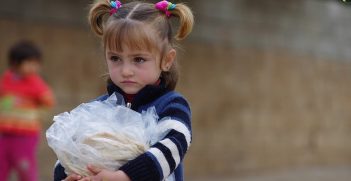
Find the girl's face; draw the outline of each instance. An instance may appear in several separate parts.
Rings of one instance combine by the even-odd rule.
[[[24,61],[17,67],[17,71],[20,75],[25,76],[38,73],[40,69],[40,64],[38,60],[36,59],[29,59]]]
[[[162,71],[160,65],[161,57],[154,53],[148,51],[138,50],[133,50],[126,46],[122,46],[123,51],[119,52],[120,51],[106,49],[106,58],[109,74],[110,77],[114,84],[121,88],[125,93],[130,94],[135,94],[139,91],[145,86],[155,84],[158,80]]]

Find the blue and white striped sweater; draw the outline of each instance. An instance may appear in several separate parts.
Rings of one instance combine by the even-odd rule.
[[[175,175],[176,180],[179,181],[183,180],[183,174],[181,162],[190,145],[191,139],[190,109],[185,99],[178,93],[171,91],[150,103],[139,107],[137,111],[140,112],[147,109],[149,107],[155,106],[156,111],[160,118],[160,122],[164,125],[164,129],[168,129],[171,130],[165,138],[151,147],[146,153],[125,165],[120,168],[124,171],[131,177],[132,180],[162,180],[176,170]],[[135,166],[134,165],[144,165],[146,175],[142,176],[140,174],[141,168]],[[133,177],[134,174],[137,177]]]
[[[183,181],[183,166],[182,161],[190,145],[192,137],[191,124],[191,113],[190,108],[185,98],[175,91],[169,91],[160,86],[147,86],[134,96],[131,107],[134,111],[141,112],[150,107],[154,106],[160,119],[159,123],[166,130],[170,130],[168,134],[160,141],[154,145],[146,152],[121,167],[120,170],[122,170],[130,177],[132,181],[154,181],[163,180],[168,177],[171,173],[174,173],[176,181]],[[109,95],[99,97],[98,100],[104,100],[113,93],[123,93],[118,87],[114,86],[108,88]],[[58,176],[62,174],[62,166],[58,165],[55,169],[55,180],[61,180],[67,176]]]

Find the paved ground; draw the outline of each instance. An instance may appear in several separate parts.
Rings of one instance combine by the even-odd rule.
[[[307,168],[303,168],[285,171],[277,173],[268,173],[252,176],[241,177],[227,178],[200,178],[188,180],[189,181],[351,181],[351,164],[350,166],[330,167]]]

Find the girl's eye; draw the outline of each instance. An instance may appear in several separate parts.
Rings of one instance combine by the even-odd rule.
[[[140,57],[136,57],[135,59],[134,57],[134,62],[140,64],[140,63],[144,63],[146,60],[144,58]]]
[[[114,62],[120,61],[120,58],[117,56],[112,56],[111,55],[110,60]]]

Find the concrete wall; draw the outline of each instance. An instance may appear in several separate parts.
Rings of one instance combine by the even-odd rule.
[[[186,175],[190,178],[211,176],[244,175],[311,165],[351,165],[351,146],[348,141],[351,134],[351,114],[349,110],[351,99],[351,55],[349,49],[351,45],[351,7],[335,0],[283,1],[246,1],[242,0],[226,1],[222,0],[206,1],[195,0],[188,3],[193,9],[196,16],[196,26],[190,38],[183,43],[183,50],[180,51],[181,79],[178,89],[190,100],[193,112],[193,144],[186,158]],[[18,39],[27,38],[34,40],[43,49],[45,61],[43,75],[53,88],[59,102],[52,115],[67,110],[100,94],[104,91],[104,81],[100,76],[105,72],[103,56],[99,42],[86,25],[86,17],[85,1],[57,1],[43,2],[36,0],[23,2],[2,0],[0,11],[0,70],[5,69],[6,49]],[[43,141],[40,151],[43,181],[49,179],[55,157]],[[24,11],[17,14],[15,10],[19,5]],[[45,122],[45,127],[49,126],[51,122]],[[25,6],[20,6],[21,3],[29,3]]]
[[[193,36],[193,45],[186,48],[188,58],[183,68],[187,75],[183,75],[185,82],[184,88],[193,100],[194,114],[194,145],[187,163],[191,168],[191,174],[200,175],[225,175],[233,172],[238,175],[270,170],[277,170],[308,165],[350,164],[351,148],[349,142],[351,118],[348,110],[350,97],[350,58],[351,37],[349,33],[351,25],[350,5],[334,1],[289,1],[279,2],[271,0],[269,1],[195,1],[193,6],[197,16],[197,24]]]
[[[351,65],[343,63],[335,63],[331,60],[314,60],[309,57],[294,56],[286,52],[272,53],[252,49],[248,50],[242,49],[236,50],[231,48],[217,47],[215,45],[196,51],[199,47],[192,46],[187,48],[195,51],[190,54],[195,56],[188,65],[193,66],[198,66],[198,70],[183,67],[185,73],[182,89],[190,97],[194,113],[194,144],[187,159],[187,165],[190,173],[199,176],[208,174],[213,175],[225,175],[234,172],[235,175],[250,174],[258,172],[284,169],[309,165],[327,165],[350,164],[351,147],[349,143],[350,129],[350,120],[349,105],[351,88],[348,84],[351,73]],[[217,64],[202,63],[205,58],[212,62],[222,62]],[[200,85],[193,82],[200,82],[205,83]]]

